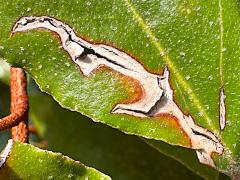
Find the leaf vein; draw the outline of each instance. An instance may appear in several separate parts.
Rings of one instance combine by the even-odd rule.
[[[207,123],[208,126],[213,128],[212,123],[213,122],[208,115],[206,111],[203,107],[201,103],[195,94],[192,90],[191,86],[185,81],[183,77],[174,64],[170,58],[168,54],[165,53],[164,49],[157,39],[155,35],[152,31],[150,27],[146,24],[144,20],[140,14],[134,6],[129,0],[123,0],[125,1],[125,5],[131,10],[133,17],[143,29],[146,34],[147,34],[150,40],[159,52],[163,59],[171,70],[172,71],[173,71],[175,75],[178,82],[189,95],[192,99],[193,103],[205,119]]]
[[[223,43],[224,39],[223,37],[224,33],[223,20],[223,13],[222,0],[219,0],[219,19],[220,35],[220,56],[219,65],[220,81],[220,85],[223,86],[224,84],[223,66],[223,56],[225,48],[224,47],[224,41]]]

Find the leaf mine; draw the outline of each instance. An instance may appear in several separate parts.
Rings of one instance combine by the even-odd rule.
[[[118,104],[112,109],[112,113],[117,114],[126,114],[138,117],[156,117],[162,114],[168,114],[175,117],[180,125],[191,141],[191,148],[196,150],[200,162],[211,166],[215,166],[211,156],[214,151],[219,154],[223,154],[223,147],[218,138],[212,133],[206,129],[198,126],[190,115],[185,115],[173,100],[173,91],[170,86],[169,79],[170,73],[167,67],[165,67],[163,74],[159,75],[149,72],[135,59],[124,52],[113,47],[102,44],[93,44],[86,41],[76,35],[72,28],[60,21],[54,18],[45,16],[37,17],[29,16],[31,17],[23,17],[16,22],[11,33],[22,32],[35,29],[46,29],[57,33],[61,40],[62,46],[69,54],[74,63],[76,63],[79,67],[84,76],[89,76],[98,68],[102,65],[106,66],[111,69],[124,75],[135,79],[140,85],[142,89],[142,94],[140,99],[131,103],[122,104]]]
[[[220,117],[219,118],[221,131],[222,130],[225,128],[226,122],[226,113],[225,100],[225,96],[223,86],[220,90],[220,104],[219,102],[220,108],[219,106],[220,110],[220,115],[219,115]]]

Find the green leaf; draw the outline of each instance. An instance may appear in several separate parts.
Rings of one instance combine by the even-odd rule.
[[[168,65],[170,73],[170,83],[174,91],[174,100],[185,115],[190,114],[196,124],[205,128],[219,138],[224,150],[223,155],[212,154],[217,169],[234,177],[239,177],[239,123],[238,119],[239,103],[238,71],[239,63],[238,56],[239,30],[239,6],[237,0],[199,1],[190,0],[186,1],[179,0],[169,1],[121,1],[117,0],[111,1],[82,1],[78,0],[60,1],[51,2],[46,0],[35,1],[25,0],[11,2],[1,1],[0,12],[0,38],[1,46],[0,55],[8,60],[13,65],[23,67],[37,82],[43,91],[48,92],[63,106],[71,110],[81,112],[96,121],[102,122],[130,134],[134,134],[153,139],[162,140],[169,143],[198,149],[198,154],[205,153],[206,143],[200,143],[201,147],[196,147],[193,142],[197,138],[191,138],[179,123],[183,121],[174,118],[154,117],[141,118],[134,116],[110,113],[116,104],[133,100],[139,92],[135,81],[119,74],[114,71],[102,68],[89,77],[84,76],[63,49],[59,48],[60,44],[59,39],[55,38],[48,32],[41,32],[33,31],[9,37],[13,24],[22,16],[37,16],[44,15],[54,17],[71,26],[82,37],[88,37],[94,42],[108,42],[137,58],[150,73],[162,74],[163,68]],[[222,86],[226,95],[227,123],[223,132],[219,127],[219,96]],[[213,165],[209,153],[206,163]],[[196,137],[206,138],[204,134],[192,134]],[[210,138],[212,142],[219,144],[217,139]]]
[[[55,153],[39,149],[31,145],[18,142],[14,142],[10,140],[7,145],[5,151],[5,155],[1,156],[1,161],[2,163],[3,157],[7,156],[7,158],[0,170],[0,178],[3,179],[95,179],[107,179],[111,179],[111,178],[99,172],[92,168],[87,167],[78,162],[71,159],[59,153]]]
[[[29,72],[38,83],[43,91],[50,93],[63,106],[87,115],[96,121],[100,121],[129,133],[136,134],[157,139],[164,139],[172,143],[188,146],[189,142],[184,133],[172,119],[170,122],[166,119],[161,121],[151,118],[140,119],[133,116],[127,116],[110,113],[116,103],[126,101],[134,95],[135,91],[134,84],[112,71],[103,70],[88,78],[85,78],[63,50],[59,49],[60,44],[56,38],[55,41],[51,34],[44,32],[31,32],[24,34],[20,34],[9,38],[10,31],[12,26],[19,17],[25,15],[32,15],[43,14],[57,17],[67,23],[74,21],[74,28],[80,32],[82,36],[89,36],[97,40],[106,40],[110,41],[114,39],[118,41],[111,41],[118,44],[118,48],[124,48],[131,52],[130,45],[133,46],[133,42],[129,42],[136,35],[135,30],[141,31],[136,23],[129,31],[125,37],[120,34],[124,30],[118,29],[117,34],[100,33],[103,29],[108,27],[110,22],[114,21],[113,28],[124,28],[124,25],[129,21],[133,21],[131,15],[126,15],[127,11],[124,3],[120,3],[118,8],[118,2],[104,3],[105,5],[99,8],[100,2],[94,1],[88,5],[92,8],[91,13],[83,13],[88,1],[79,1],[57,2],[65,5],[55,7],[55,3],[43,3],[46,1],[39,1],[34,7],[27,7],[29,1],[16,1],[9,3],[2,2],[0,12],[7,13],[1,15],[1,33],[0,37],[4,49],[0,53],[11,63],[15,65],[22,66]],[[97,28],[99,33],[88,31],[97,27],[99,21],[98,16],[105,23]],[[105,13],[107,9],[111,9],[111,6],[116,6],[115,12],[108,14]],[[19,8],[5,12],[5,11],[16,6]],[[149,41],[146,36],[141,42]],[[121,22],[117,22],[118,18],[120,18]],[[75,18],[69,18],[70,15]],[[27,12],[28,8],[32,9]],[[77,6],[78,2],[81,6]],[[137,54],[133,50],[133,54]],[[71,9],[71,12],[66,9]],[[93,18],[94,14],[97,17]],[[123,47],[124,43],[126,47]]]
[[[30,112],[31,118],[36,126],[40,134],[48,143],[48,149],[55,151],[61,152],[88,165],[96,168],[109,175],[114,179],[180,179],[202,179],[191,172],[179,163],[150,147],[137,137],[126,135],[118,131],[101,124],[91,122],[91,120],[74,112],[71,112],[62,108],[48,96],[34,93],[35,95],[30,95],[30,104],[31,108]],[[207,179],[216,179],[219,173],[211,171],[205,174],[200,174]],[[64,136],[62,135],[64,131]]]
[[[132,179],[161,178],[159,179],[166,178],[177,179],[180,177],[183,179],[199,179],[184,167],[178,163],[158,153],[150,148],[137,137],[130,137],[108,127],[90,122],[90,120],[76,113],[65,110],[59,107],[53,100],[42,93],[40,93],[35,84],[30,81],[28,86],[30,98],[30,114],[31,118],[37,126],[39,132],[44,139],[48,141],[48,149],[55,151],[59,151],[71,157],[103,171],[110,175],[115,179]],[[2,93],[0,95],[0,113],[3,118],[2,112],[8,115],[9,99],[9,88],[7,85],[0,83],[0,89]],[[5,146],[6,142],[10,137],[9,134],[3,133],[1,132],[0,136],[1,140],[0,147]],[[210,179],[214,179],[214,173],[208,172],[208,176],[201,174],[204,177]],[[32,144],[41,145],[41,142],[37,143],[32,139]],[[123,145],[129,147],[124,151],[121,150]],[[115,144],[115,142],[119,142],[115,148],[112,148],[112,144]],[[154,173],[151,171],[153,166],[156,166]],[[62,136],[61,141],[59,141],[59,136]],[[63,130],[65,132],[63,137],[62,134]],[[176,173],[172,174],[172,169]],[[125,159],[121,159],[124,155]],[[139,164],[145,164],[140,166]]]
[[[149,167],[157,166],[155,173],[148,174],[149,177],[156,178],[156,177],[163,178],[193,178],[190,172],[186,172],[185,168],[172,160],[161,155],[148,148],[137,138],[129,137],[107,127],[89,122],[86,118],[75,113],[64,110],[61,108],[48,97],[41,94],[33,81],[30,81],[28,86],[30,98],[30,112],[31,118],[37,126],[38,130],[45,140],[48,140],[48,149],[55,151],[59,151],[81,161],[84,160],[84,163],[101,170],[105,172],[115,179],[140,179],[147,176],[148,175],[141,175],[149,171]],[[193,171],[206,179],[215,179],[218,177],[218,173],[210,170],[210,168],[200,165],[197,159],[193,153],[186,150],[175,147],[172,147],[161,142],[148,141],[151,145],[154,144],[160,152],[174,158],[185,165]],[[9,86],[0,83],[1,94],[0,95],[0,114],[5,113],[7,116],[9,107]],[[6,142],[11,136],[5,133],[0,134],[1,142],[0,147],[5,146]],[[129,147],[127,151],[122,151],[122,143],[118,143],[119,147],[114,148],[114,150],[110,147],[116,142],[123,142]],[[144,168],[136,167],[134,173],[127,170],[129,166],[133,167],[144,162]],[[64,130],[65,136],[59,142],[59,138]],[[127,157],[120,163],[118,159],[121,159],[121,156]],[[30,141],[37,145],[42,145],[33,141]],[[126,166],[126,160],[129,159],[128,161],[128,166]],[[75,136],[75,139],[69,142],[69,139],[73,139]],[[105,157],[107,153],[111,157]],[[137,157],[136,155],[137,150],[139,155]],[[99,156],[100,151],[103,156]],[[134,156],[130,153],[134,151]],[[173,169],[175,173],[170,173]],[[68,143],[68,147],[64,145]],[[92,150],[94,146],[96,150]],[[134,161],[132,161],[132,157],[134,157]],[[106,145],[106,140],[109,145]],[[156,157],[160,158],[158,161]],[[189,159],[195,159],[192,161]],[[151,162],[156,162],[155,164]]]

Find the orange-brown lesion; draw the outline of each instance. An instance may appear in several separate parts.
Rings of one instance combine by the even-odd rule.
[[[113,70],[113,69],[109,67],[104,65],[100,65],[100,66],[92,71],[91,74],[96,74],[99,72],[108,72],[110,73],[119,80],[120,84],[126,92],[126,93],[128,96],[128,98],[123,100],[122,103],[127,104],[131,104],[136,102],[143,98],[145,94],[144,90],[140,84],[139,81],[129,76],[124,75],[118,72]]]
[[[128,76],[124,76],[119,73],[118,74],[118,78],[120,75],[120,78],[124,85],[124,89],[126,89],[127,93],[128,95],[129,93],[129,98],[122,101],[123,104],[131,104],[137,102],[145,96],[145,92],[141,85],[140,85],[139,81],[133,78]]]
[[[169,127],[177,129],[182,136],[183,137],[182,144],[183,145],[186,147],[192,147],[191,139],[189,137],[186,133],[182,128],[179,123],[179,119],[173,115],[166,113],[160,113],[162,114],[158,114],[153,118],[158,119],[162,121],[167,121],[167,122],[169,126]]]

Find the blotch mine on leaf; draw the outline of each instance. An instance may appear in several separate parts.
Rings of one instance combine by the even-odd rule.
[[[196,124],[191,116],[184,114],[174,101],[173,98],[173,91],[169,83],[170,73],[166,66],[162,75],[155,74],[148,71],[144,66],[131,56],[124,52],[108,45],[91,43],[77,36],[71,27],[60,21],[54,18],[45,16],[39,17],[32,17],[23,17],[16,22],[11,33],[22,32],[35,29],[46,29],[55,32],[60,38],[64,50],[67,51],[74,63],[76,63],[79,67],[84,76],[88,77],[97,69],[102,66],[105,66],[125,76],[135,80],[141,88],[141,96],[134,101],[131,101],[127,103],[118,104],[112,109],[112,113],[126,114],[138,117],[157,117],[164,114],[168,114],[176,119],[180,127],[187,135],[191,142],[191,148],[196,150],[200,162],[211,166],[215,166],[211,156],[214,151],[219,154],[223,154],[223,147],[218,138],[212,133],[206,129],[201,127]],[[189,13],[189,9],[185,12]]]

